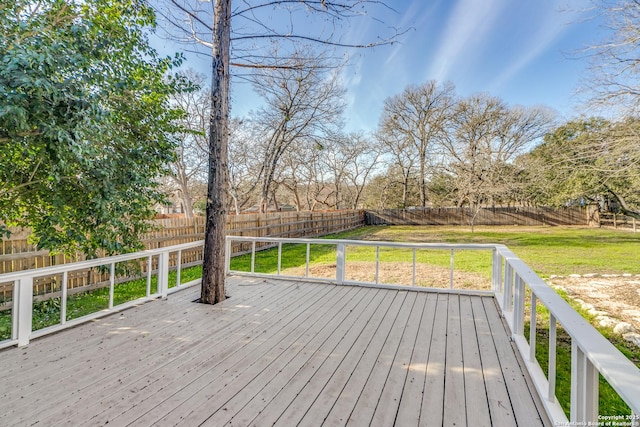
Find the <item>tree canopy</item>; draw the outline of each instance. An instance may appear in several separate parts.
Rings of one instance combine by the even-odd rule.
[[[169,106],[169,95],[186,88],[182,80],[167,77],[167,72],[182,61],[180,57],[162,58],[149,46],[146,30],[155,24],[154,13],[143,0],[17,0],[0,5],[0,166],[0,226],[6,235],[8,226],[31,227],[33,238],[39,247],[57,251],[81,251],[91,257],[99,253],[116,253],[139,247],[138,236],[149,227],[147,220],[153,212],[153,205],[162,199],[155,182],[175,154],[171,135],[175,128],[173,122],[182,112]]]
[[[545,136],[544,143],[528,154],[526,160],[529,186],[534,189],[530,192],[536,195],[542,203],[560,205],[570,203],[599,203],[605,208],[622,211],[626,214],[640,218],[640,200],[637,189],[640,185],[640,170],[637,165],[640,160],[640,151],[638,146],[640,127],[638,120],[630,119],[618,122],[611,122],[598,117],[567,122]],[[615,206],[606,206],[613,202]]]

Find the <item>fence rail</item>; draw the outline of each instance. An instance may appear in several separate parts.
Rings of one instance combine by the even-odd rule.
[[[473,220],[473,225],[492,226],[513,226],[572,225],[597,226],[597,208],[593,206],[554,209],[542,207],[507,207],[481,208],[476,214],[472,209],[451,207],[383,210],[368,210],[366,214],[366,225],[430,225],[469,226]]]
[[[616,229],[627,229],[632,231],[637,232],[640,227],[637,220],[633,217],[627,216],[622,214],[610,213],[600,213],[600,219],[599,223],[601,227],[608,227]]]

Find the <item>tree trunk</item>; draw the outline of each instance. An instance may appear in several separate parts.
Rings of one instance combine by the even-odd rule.
[[[193,202],[188,188],[185,182],[180,181],[180,193],[181,203],[183,208],[183,212],[186,218],[193,218]]]
[[[181,192],[181,196],[182,202],[183,212],[186,218],[193,218],[193,205],[192,200],[190,194],[185,192]]]
[[[213,29],[211,103],[211,113],[209,131],[209,167],[206,212],[206,224],[201,292],[201,303],[214,304],[225,300],[225,236],[228,184],[227,153],[229,114],[229,61],[230,39],[230,22],[231,0],[214,0],[213,9]]]
[[[426,207],[427,198],[427,194],[426,187],[427,189],[426,174],[426,149],[421,149],[420,158],[420,177],[419,182],[420,200],[420,204],[422,208]]]

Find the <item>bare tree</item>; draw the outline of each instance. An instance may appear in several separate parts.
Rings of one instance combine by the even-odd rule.
[[[451,129],[443,144],[450,161],[445,165],[445,169],[456,178],[457,205],[461,206],[466,204],[470,207],[471,215],[469,221],[472,231],[476,217],[482,204],[494,204],[506,193],[513,180],[511,165],[517,156],[529,148],[546,133],[550,126],[552,118],[547,110],[538,108],[525,109],[521,107],[509,108],[501,99],[484,94],[479,94],[459,101],[452,116]]]
[[[272,185],[281,158],[294,143],[314,143],[319,144],[331,134],[336,132],[342,125],[343,100],[344,90],[340,83],[339,74],[333,70],[327,74],[325,63],[320,56],[307,52],[303,54],[294,54],[290,68],[261,69],[253,78],[256,92],[262,96],[266,103],[255,114],[265,140],[259,148],[264,159],[261,169],[260,211],[265,213]],[[301,69],[295,64],[305,64]]]
[[[409,86],[401,94],[385,99],[380,125],[380,135],[388,142],[398,147],[398,143],[413,150],[416,155],[418,171],[417,176],[419,185],[421,206],[425,208],[427,201],[427,188],[430,163],[435,160],[436,154],[435,148],[446,133],[447,122],[451,116],[451,109],[455,103],[454,86],[450,83],[439,85],[433,80],[419,86]]]
[[[228,188],[228,179],[227,154],[229,127],[230,39],[231,13],[231,0],[213,0],[212,53],[211,114],[209,125],[209,148],[208,179],[206,213],[206,224],[201,291],[201,302],[209,304],[215,304],[225,299],[225,236]]]
[[[177,134],[178,144],[175,161],[170,165],[171,171],[168,186],[169,191],[176,193],[180,199],[186,217],[192,217],[195,193],[199,182],[206,182],[206,160],[208,156],[208,143],[206,129],[210,114],[210,91],[205,85],[205,76],[190,69],[180,74],[197,86],[193,90],[174,94],[171,101],[187,114],[178,122],[184,131]]]
[[[323,165],[321,160],[324,155],[324,151],[323,147],[314,142],[302,141],[299,143],[294,144],[288,152],[284,153],[282,160],[282,170],[278,183],[281,187],[286,189],[291,195],[297,210],[314,210],[318,202],[319,196],[329,187],[323,178],[325,173],[322,168]]]
[[[232,200],[232,208],[238,215],[244,209],[255,203],[258,186],[260,179],[259,172],[263,160],[258,149],[256,151],[257,142],[261,136],[251,120],[243,119],[244,120],[234,119],[230,123],[229,158],[229,193]]]
[[[418,161],[419,153],[411,148],[412,146],[408,139],[401,134],[394,132],[389,129],[381,128],[376,134],[376,139],[379,143],[384,151],[389,157],[386,176],[390,181],[385,188],[390,186],[394,187],[399,184],[401,187],[402,200],[399,207],[403,209],[409,207],[409,197],[411,185],[415,182],[416,168]]]
[[[327,146],[323,148],[322,160],[328,173],[331,177],[331,182],[333,189],[333,208],[338,209],[357,209],[360,204],[363,191],[373,171],[379,166],[378,161],[382,152],[366,136],[360,133],[351,133],[344,135],[337,135],[330,139]]]
[[[640,15],[640,3],[636,0],[593,0],[596,12],[602,19],[607,35],[604,40],[587,47],[584,51],[590,60],[590,72],[585,84],[587,91],[592,97],[589,103],[589,107],[600,107],[610,111],[615,108],[619,113],[635,115],[640,112]]]
[[[339,2],[320,0],[289,0],[256,2],[238,1],[239,6],[232,11],[231,0],[213,0],[209,3],[195,0],[168,0],[173,7],[169,9],[158,7],[159,13],[179,30],[186,40],[196,41],[195,49],[201,46],[209,48],[212,56],[212,107],[209,131],[210,150],[207,207],[207,220],[201,298],[204,303],[216,303],[224,299],[224,262],[226,203],[228,188],[227,163],[227,140],[228,136],[230,67],[259,69],[268,68],[304,68],[304,64],[291,63],[292,55],[300,49],[294,48],[281,50],[276,58],[263,47],[275,40],[294,45],[300,41],[320,43],[326,46],[343,47],[370,47],[392,43],[400,33],[392,28],[389,37],[382,37],[371,43],[351,43],[340,37],[348,30],[349,23],[356,19],[372,17],[367,12],[376,9],[387,12],[391,9],[380,0],[347,0]],[[269,19],[273,11],[287,18],[274,21]],[[236,60],[232,63],[230,55],[232,41]],[[234,23],[234,33],[232,38],[231,29],[232,16]],[[318,25],[309,25],[315,17]]]

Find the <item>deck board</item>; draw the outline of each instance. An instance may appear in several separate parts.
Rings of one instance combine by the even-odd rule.
[[[403,392],[403,397],[401,401],[396,419],[396,423],[401,426],[403,425],[412,426],[419,425],[422,402],[425,391],[426,367],[429,360],[429,354],[431,347],[431,342],[435,319],[436,307],[438,297],[437,294],[429,293],[427,299],[422,316],[420,327],[413,352]]]
[[[446,357],[446,348],[448,308],[448,300],[451,295],[439,294],[437,302],[436,311],[432,334],[429,357],[425,370],[426,379],[420,416],[420,424],[426,426],[443,426],[444,400],[445,375]]]
[[[397,330],[392,331],[392,334],[402,336],[396,349],[390,369],[381,395],[375,412],[371,421],[372,425],[393,425],[402,396],[403,388],[406,378],[412,352],[415,345],[416,337],[418,333],[420,322],[424,308],[425,294],[419,293],[418,294],[410,293],[406,301],[407,303],[403,308],[401,313],[409,313],[406,321],[403,320],[397,324]]]
[[[461,317],[459,299],[456,295],[448,298],[448,317],[446,343],[444,403],[443,420],[443,425],[449,426],[468,425],[466,415],[465,406],[460,406],[460,402],[466,402],[465,397],[465,380],[464,375],[465,369],[465,365],[462,352]]]
[[[27,347],[0,350],[0,425],[207,425],[211,426],[318,425],[426,426],[431,425],[548,425],[531,390],[492,297],[430,293],[277,280],[229,278],[230,299],[213,307],[195,303],[199,290],[189,289],[174,293],[164,300],[157,300],[31,342]]]

